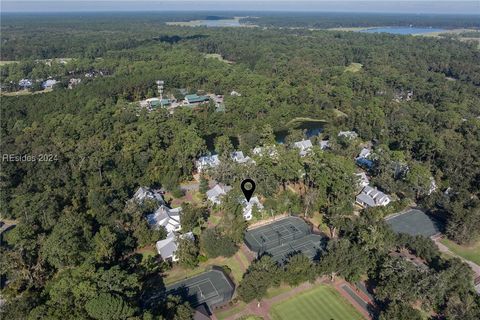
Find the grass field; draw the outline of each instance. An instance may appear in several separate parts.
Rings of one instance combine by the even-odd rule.
[[[168,285],[176,282],[199,274],[209,269],[212,265],[221,266],[227,266],[231,269],[234,282],[238,284],[242,278],[244,272],[249,263],[247,258],[241,250],[237,250],[239,251],[233,256],[229,258],[219,257],[214,259],[210,259],[206,262],[198,264],[200,265],[193,269],[188,269],[184,268],[177,264],[170,270],[165,273],[164,283]],[[236,257],[243,262],[244,266],[240,264]]]
[[[459,245],[452,241],[444,238],[440,240],[441,243],[448,247],[451,251],[459,256],[463,257],[464,259],[469,260],[475,263],[480,265],[480,241],[478,241],[472,245],[468,246],[465,246]]]
[[[239,303],[232,308],[224,310],[219,310],[215,311],[215,315],[217,319],[221,320],[226,319],[239,313],[242,312],[246,305],[244,302],[237,302]]]
[[[232,64],[235,62],[227,60],[223,58],[220,54],[205,54],[206,59],[207,58],[211,58],[216,59],[222,62],[224,62],[228,64]]]
[[[346,72],[350,72],[355,73],[359,71],[363,68],[363,65],[359,63],[352,63],[347,67],[346,67],[344,71]]]
[[[275,320],[335,320],[357,320],[365,318],[358,312],[337,292],[331,287],[322,285],[283,302],[278,303],[273,305],[270,311],[271,318]]]

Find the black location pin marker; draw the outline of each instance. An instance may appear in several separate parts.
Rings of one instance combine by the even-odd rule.
[[[248,202],[249,202],[254,192],[255,188],[255,183],[253,180],[249,179],[246,179],[242,181],[241,185],[241,189],[247,201]]]

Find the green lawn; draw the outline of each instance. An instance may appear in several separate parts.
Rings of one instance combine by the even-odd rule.
[[[217,319],[221,320],[226,319],[241,312],[242,312],[246,305],[244,302],[238,302],[238,304],[231,308],[226,310],[219,310],[215,311],[215,315]]]
[[[357,311],[333,288],[328,286],[323,285],[282,302],[273,305],[270,311],[271,318],[276,320],[357,320],[365,318]]]
[[[459,245],[456,243],[450,240],[444,238],[440,240],[441,243],[448,247],[451,251],[459,256],[460,256],[475,263],[480,265],[480,241],[478,241],[472,245],[468,246]]]
[[[350,72],[355,73],[359,71],[363,68],[363,65],[359,63],[351,63],[347,68],[346,66],[345,72]]]
[[[171,284],[176,282],[199,274],[207,270],[212,266],[222,266],[226,265],[231,269],[234,282],[237,284],[239,283],[246,269],[249,264],[248,260],[240,249],[235,255],[229,258],[219,257],[214,259],[210,259],[207,261],[199,264],[199,266],[193,269],[184,268],[177,264],[175,264],[173,268],[165,273],[164,282],[167,285]],[[239,261],[234,257],[238,256],[242,262],[244,262],[245,267],[240,264]]]

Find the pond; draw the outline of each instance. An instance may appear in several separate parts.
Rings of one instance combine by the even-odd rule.
[[[210,27],[240,27],[242,26],[239,21],[238,19],[221,19],[219,20],[199,20],[198,23],[200,25]]]
[[[441,28],[423,27],[410,27],[392,26],[390,27],[378,27],[359,30],[359,32],[368,33],[386,33],[402,35],[414,35],[431,33],[436,32],[442,32],[446,30]]]

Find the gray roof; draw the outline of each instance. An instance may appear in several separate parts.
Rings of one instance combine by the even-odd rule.
[[[367,148],[363,148],[360,152],[358,157],[361,158],[365,158],[369,156],[371,152],[371,150]]]
[[[384,219],[396,233],[404,233],[412,235],[421,235],[426,237],[430,237],[439,233],[440,233],[441,227],[440,222],[430,217],[420,210],[416,209],[413,209],[406,212],[392,215]]]
[[[211,200],[211,201],[215,201],[219,199],[217,198],[225,194],[232,189],[228,186],[222,186],[218,184],[206,192],[207,198]]]
[[[296,142],[294,144],[295,147],[303,149],[308,149],[312,147],[312,145],[311,140],[307,139],[308,140],[304,140]]]
[[[163,197],[160,193],[153,191],[149,188],[145,187],[139,187],[135,193],[133,197],[133,199],[141,203],[142,202],[146,199],[156,200],[159,204],[165,204]]]
[[[319,143],[322,150],[323,150],[330,147],[330,143],[329,140],[321,140],[323,141],[319,141],[321,142]]]
[[[368,206],[372,207],[376,205],[374,199],[368,195],[362,193],[358,195],[357,194],[356,200],[358,203],[365,204]]]
[[[175,234],[172,232],[167,235],[166,239],[158,241],[156,244],[156,247],[158,252],[163,259],[166,259],[171,258],[177,249],[177,245],[175,240]]]
[[[171,209],[164,205],[161,205],[154,213],[147,216],[147,220],[150,225],[155,225],[162,226],[166,228],[170,225],[176,228],[180,223],[180,219],[181,207],[173,209]]]
[[[164,260],[172,257],[178,248],[177,240],[176,235],[174,232],[170,232],[164,240],[157,241],[156,246],[158,252]],[[187,238],[193,240],[194,240],[194,237],[192,232],[190,232],[179,236],[183,239]]]

